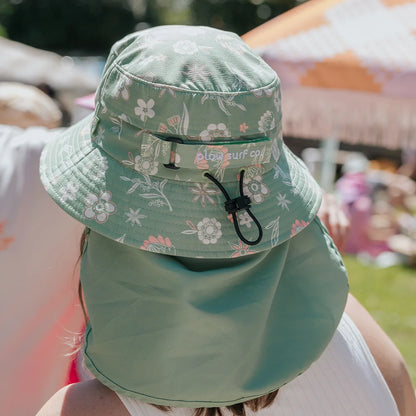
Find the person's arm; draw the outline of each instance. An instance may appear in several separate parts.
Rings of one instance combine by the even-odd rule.
[[[35,416],[128,416],[129,413],[115,393],[95,379],[90,380],[69,385],[62,388],[51,397],[38,412]]]
[[[348,236],[350,226],[350,222],[345,213],[343,208],[334,195],[328,193],[323,190],[322,195],[322,201],[321,206],[318,212],[318,217],[326,227],[335,244],[341,252]]]
[[[345,311],[358,328],[367,344],[388,386],[395,400],[401,416],[416,416],[416,398],[414,389],[404,360],[397,348],[388,336],[376,322],[365,308],[350,294],[347,303]]]

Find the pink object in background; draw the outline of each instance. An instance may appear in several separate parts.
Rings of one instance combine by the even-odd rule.
[[[345,245],[345,252],[355,254],[364,251],[368,251],[371,245],[368,236],[368,231],[371,214],[372,204],[370,197],[370,188],[367,183],[365,173],[361,172],[347,172],[337,181],[336,188],[340,195],[350,221],[351,227],[350,232]]]
[[[86,96],[80,97],[76,99],[75,103],[81,107],[86,108],[92,110],[94,110],[95,106],[95,102],[94,98],[95,94],[93,93]]]

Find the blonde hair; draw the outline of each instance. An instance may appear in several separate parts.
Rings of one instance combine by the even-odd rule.
[[[19,83],[5,82],[0,82],[0,124],[12,125],[25,128],[33,126],[42,126],[50,129],[60,127],[62,119],[62,113],[53,99],[36,87]]]

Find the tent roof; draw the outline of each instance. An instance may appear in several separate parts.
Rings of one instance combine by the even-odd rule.
[[[301,137],[326,137],[335,135],[343,140],[396,148],[416,140],[416,123],[411,119],[416,109],[416,0],[311,0],[269,21],[243,36],[244,40],[257,51],[277,72],[281,79],[283,94],[284,124],[285,133]]]

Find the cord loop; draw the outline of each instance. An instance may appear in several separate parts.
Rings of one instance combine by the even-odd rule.
[[[223,194],[226,199],[224,206],[226,212],[232,215],[234,227],[237,234],[241,241],[248,245],[255,245],[259,243],[262,239],[263,233],[261,225],[257,219],[254,215],[250,210],[250,206],[251,200],[248,196],[244,194],[243,187],[244,169],[241,172],[239,183],[240,196],[233,199],[231,199],[228,193],[221,183],[213,176],[207,172],[203,175],[211,180],[220,190]],[[242,234],[239,226],[238,219],[236,213],[244,208],[251,218],[252,218],[258,229],[259,234],[256,240],[252,241],[246,239]]]

